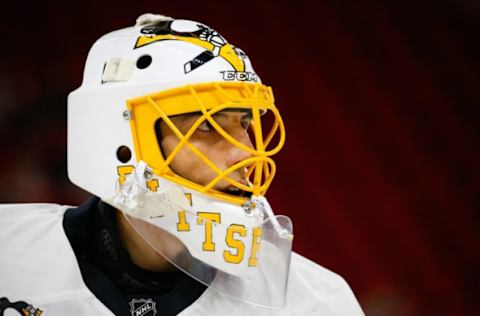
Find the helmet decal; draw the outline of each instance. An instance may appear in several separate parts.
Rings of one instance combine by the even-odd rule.
[[[137,38],[134,49],[160,41],[171,40],[178,40],[188,42],[206,49],[191,60],[184,64],[184,70],[186,74],[192,71],[217,57],[221,57],[227,61],[235,70],[235,72],[245,73],[245,64],[244,60],[246,57],[245,53],[229,44],[218,32],[207,26],[197,22],[182,20],[174,20],[172,21],[162,21],[158,23],[146,26],[141,29],[142,35]]]

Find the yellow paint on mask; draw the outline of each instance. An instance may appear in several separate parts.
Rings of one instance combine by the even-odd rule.
[[[178,36],[170,34],[165,35],[147,36],[143,35],[138,38],[134,48],[139,48],[159,41],[170,40],[178,40],[187,42],[204,48],[209,51],[213,52],[215,46],[211,43],[207,41],[194,37]],[[230,44],[227,43],[220,48],[219,55],[232,65],[236,71],[242,72],[245,71],[245,65],[243,61],[237,54],[233,48]]]

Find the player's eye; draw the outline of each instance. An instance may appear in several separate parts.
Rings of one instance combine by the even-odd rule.
[[[247,130],[251,123],[252,119],[249,117],[245,118],[244,117],[241,121],[241,125],[243,129]]]
[[[213,129],[213,127],[210,122],[206,121],[204,121],[200,126],[199,124],[198,130],[206,132],[214,130]]]

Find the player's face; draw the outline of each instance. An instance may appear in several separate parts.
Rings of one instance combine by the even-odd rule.
[[[250,154],[236,147],[228,141],[222,136],[211,126],[209,122],[205,121],[198,128],[189,140],[190,143],[198,149],[222,171],[251,156]],[[186,146],[183,146],[170,164],[171,169],[178,174],[187,179],[202,185],[206,185],[218,175]],[[212,115],[215,121],[228,133],[237,140],[249,147],[253,148],[250,138],[247,131],[251,121],[251,113],[231,110],[231,111],[226,110]],[[167,157],[172,152],[179,142],[178,138],[163,121],[160,125],[162,139],[160,143],[165,157]],[[170,118],[183,135],[184,135],[200,116],[192,113],[191,115],[182,115]],[[230,175],[231,178],[244,184],[247,184],[246,168],[239,168]],[[227,191],[231,186],[225,179],[215,185],[215,189],[223,191]]]

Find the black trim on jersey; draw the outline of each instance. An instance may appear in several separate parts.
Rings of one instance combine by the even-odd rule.
[[[205,290],[206,286],[194,280],[182,272],[177,270],[170,272],[152,272],[141,269],[133,264],[116,231],[115,214],[116,210],[96,197],[93,197],[77,208],[68,209],[65,213],[63,223],[64,229],[76,256],[85,283],[92,293],[116,315],[130,316],[130,307],[129,302],[133,299],[152,299],[156,304],[157,315],[176,315],[194,302]]]

